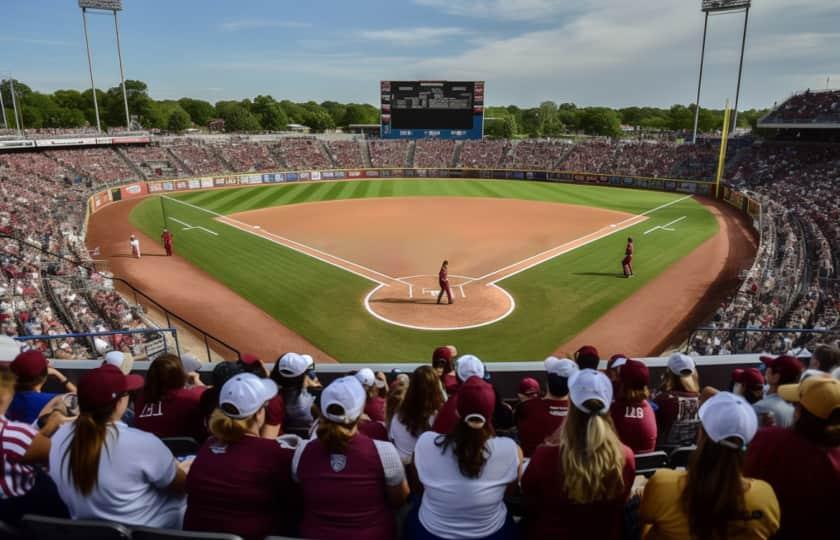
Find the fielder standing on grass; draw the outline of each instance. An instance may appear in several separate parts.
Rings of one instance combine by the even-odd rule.
[[[628,278],[633,276],[632,264],[632,260],[634,251],[634,246],[632,237],[628,237],[625,252],[625,256],[622,261],[623,272],[625,277]]]
[[[445,291],[447,296],[449,304],[453,304],[453,300],[448,278],[448,261],[444,260],[442,264],[441,268],[439,272],[439,285],[440,291],[437,300],[437,304],[440,304],[442,297]]]
[[[172,256],[173,248],[173,241],[174,235],[166,228],[164,228],[161,237],[162,242],[167,256]]]

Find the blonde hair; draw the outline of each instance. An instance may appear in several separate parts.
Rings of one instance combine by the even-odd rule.
[[[345,453],[351,439],[355,436],[358,420],[348,425],[340,424],[332,421],[322,416],[319,421],[316,433],[319,440],[330,453]]]
[[[624,489],[623,471],[625,463],[624,449],[615,431],[609,415],[602,416],[595,413],[586,413],[572,406],[566,420],[556,436],[558,447],[560,468],[563,472],[563,486],[569,499],[576,503],[584,504],[614,499],[622,494]],[[591,399],[583,405],[591,411],[599,410],[603,404]]]
[[[5,368],[0,368],[0,392],[5,393],[14,393],[15,387],[17,380],[16,375],[7,367],[3,367]]]
[[[214,437],[221,442],[228,444],[234,443],[239,441],[252,431],[254,426],[257,422],[256,415],[250,417],[245,419],[235,419],[226,415],[221,409],[217,408],[213,412],[209,421],[209,430]]]

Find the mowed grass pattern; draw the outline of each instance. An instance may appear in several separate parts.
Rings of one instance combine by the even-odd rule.
[[[498,283],[514,296],[518,307],[508,318],[484,328],[448,332],[414,331],[375,320],[364,308],[362,300],[375,283],[264,239],[216,222],[212,213],[224,214],[288,204],[370,197],[448,196],[495,197],[547,201],[611,209],[640,214],[682,198],[685,194],[525,181],[399,179],[337,182],[313,182],[174,194],[175,201],[151,197],[136,207],[130,221],[152,238],[158,238],[163,225],[162,206],[168,216],[218,232],[216,237],[195,229],[181,232],[178,225],[170,222],[176,233],[176,252],[340,361],[355,362],[427,361],[433,347],[447,343],[457,344],[459,351],[475,353],[487,361],[540,360],[717,232],[717,220],[691,197],[651,213],[645,222],[582,247]],[[636,238],[635,279],[617,278],[627,235]],[[658,231],[644,237],[643,232],[657,225],[664,225],[685,215],[674,233]],[[277,343],[277,352],[284,351],[283,343]]]

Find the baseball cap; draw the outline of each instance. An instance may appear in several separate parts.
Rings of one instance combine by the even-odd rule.
[[[265,403],[275,397],[278,391],[277,386],[271,379],[264,379],[250,373],[241,373],[228,380],[222,387],[219,397],[219,407],[226,416],[236,419],[244,419],[256,414]]]
[[[304,355],[292,352],[290,352],[283,355],[278,361],[277,371],[282,376],[286,378],[292,378],[297,377],[305,373],[312,363],[311,357],[308,358]]]
[[[616,369],[622,367],[627,362],[628,358],[625,354],[616,354],[611,356],[607,363],[607,369]]]
[[[674,353],[669,357],[667,365],[668,369],[675,375],[683,377],[693,374],[696,368],[696,365],[694,361],[690,356],[680,353]]]
[[[524,377],[520,382],[519,386],[518,393],[531,397],[535,397],[539,396],[540,392],[540,386],[537,380],[533,378],[529,377]]]
[[[779,384],[792,384],[798,380],[804,367],[801,361],[796,357],[788,355],[782,355],[777,357],[763,356],[760,357],[761,362],[780,376],[780,380]]]
[[[345,376],[335,380],[324,389],[321,395],[321,410],[324,417],[333,422],[346,425],[355,423],[362,414],[366,402],[367,396],[365,389],[356,377],[350,376]]]
[[[457,359],[456,368],[456,373],[459,380],[465,382],[471,377],[476,377],[483,379],[485,375],[485,368],[479,357],[472,355],[464,355]]]
[[[612,401],[613,393],[612,384],[606,375],[595,370],[589,369],[583,369],[573,374],[569,380],[569,392],[570,398],[575,407],[588,414],[595,413],[602,415],[606,414],[609,410]],[[597,411],[591,411],[583,405],[590,400],[598,400],[603,406]]]
[[[243,353],[240,358],[240,362],[245,365],[252,365],[260,362],[260,360],[255,354],[249,353]]]
[[[495,395],[492,386],[479,378],[472,377],[462,385],[458,392],[458,397],[457,410],[461,419],[463,419],[471,427],[480,428],[492,420],[492,416],[495,406]]]
[[[649,369],[644,362],[631,359],[625,357],[625,361],[619,373],[620,382],[627,388],[632,389],[639,389],[649,385]]]
[[[200,360],[195,356],[189,353],[185,353],[180,357],[184,373],[187,374],[198,371],[202,364]]]
[[[545,359],[544,364],[546,372],[550,374],[559,376],[567,379],[579,370],[577,364],[572,360],[565,358],[559,359],[550,355],[549,357]]]
[[[42,352],[36,349],[29,349],[17,355],[10,365],[11,371],[17,376],[22,378],[31,379],[39,376],[45,373],[49,364],[47,359]]]
[[[443,367],[444,370],[449,369],[451,370],[451,363],[453,354],[451,348],[444,346],[436,348],[433,352],[432,359],[432,363],[433,367]]]
[[[813,376],[798,384],[783,385],[778,388],[778,393],[785,401],[794,402],[799,402],[801,406],[813,415],[827,421],[840,406],[840,380],[832,378]]]
[[[104,364],[112,365],[118,368],[122,373],[127,375],[130,373],[133,366],[133,359],[131,356],[127,356],[120,351],[111,351],[104,355]]]
[[[747,387],[764,386],[764,378],[760,371],[756,368],[735,368],[732,373],[732,380]]]
[[[363,368],[355,374],[356,379],[365,387],[371,387],[375,385],[376,379],[373,371],[369,368]]]
[[[92,411],[106,406],[114,402],[125,393],[140,389],[145,385],[142,377],[138,375],[125,375],[117,366],[106,364],[84,374],[79,381],[77,389],[78,401],[80,408],[85,411]]]
[[[575,355],[575,359],[579,362],[584,359],[588,357],[588,358],[601,359],[598,350],[594,346],[588,345],[584,345],[576,351]]]
[[[711,440],[721,445],[736,449],[740,449],[751,441],[758,429],[758,420],[754,409],[745,399],[730,392],[718,392],[704,402],[699,409],[699,417],[704,430]],[[735,437],[741,440],[741,446],[726,439]]]

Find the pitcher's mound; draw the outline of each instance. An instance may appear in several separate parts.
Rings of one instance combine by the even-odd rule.
[[[369,312],[381,320],[395,325],[422,330],[455,330],[473,328],[491,324],[507,317],[515,307],[515,301],[509,293],[495,284],[488,285],[463,276],[450,276],[450,285],[454,304],[448,305],[445,292],[441,300],[441,304],[437,304],[437,297],[440,290],[436,275],[423,275],[403,278],[399,278],[399,282],[388,285],[380,285],[369,293],[364,302]]]

